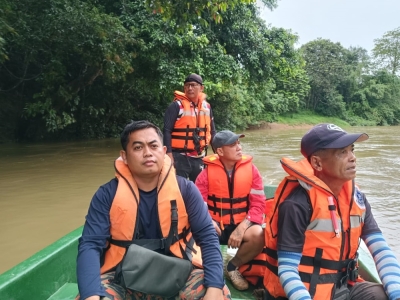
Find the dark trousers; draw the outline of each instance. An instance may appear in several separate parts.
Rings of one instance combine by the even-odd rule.
[[[172,152],[174,160],[174,164],[176,171],[177,175],[181,176],[194,182],[199,174],[203,169],[204,168],[204,164],[202,158],[196,158],[185,155],[183,155],[177,152]]]

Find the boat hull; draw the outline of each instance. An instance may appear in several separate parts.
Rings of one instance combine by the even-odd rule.
[[[67,300],[74,299],[78,292],[76,276],[76,261],[78,246],[78,241],[84,227],[80,227],[55,242],[32,256],[11,269],[0,275],[0,291],[1,299],[14,300],[21,300],[25,299],[38,300]],[[363,242],[361,242],[359,254],[361,276],[368,281],[379,282],[379,278],[372,258]],[[235,290],[227,279],[226,282],[231,291],[233,300],[248,299],[255,299],[252,295],[253,289],[242,292]],[[275,186],[265,186],[265,191],[267,198],[273,197]],[[225,262],[228,254],[226,246],[220,246]]]

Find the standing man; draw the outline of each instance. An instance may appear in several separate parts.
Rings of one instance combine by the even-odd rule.
[[[264,285],[266,289],[265,299],[350,299],[354,300],[377,299],[400,299],[400,266],[395,256],[387,244],[374,218],[365,195],[355,183],[356,171],[356,157],[354,151],[354,143],[368,140],[368,135],[364,133],[350,134],[333,124],[318,124],[306,133],[301,140],[301,153],[305,158],[298,163],[286,158],[281,159],[282,166],[289,175],[280,184],[275,194],[273,209],[267,216],[265,234],[267,257]],[[362,281],[358,276],[357,255],[360,239],[364,240],[374,259],[382,284]]]
[[[227,130],[217,132],[212,142],[216,154],[205,157],[206,169],[201,172],[196,181],[196,185],[199,189],[203,199],[206,203],[221,244],[238,249],[236,254],[228,263],[225,271],[226,275],[236,289],[245,291],[249,286],[247,281],[237,269],[251,260],[262,251],[264,244],[264,233],[262,228],[263,216],[265,209],[265,198],[262,178],[257,168],[252,162],[252,157],[242,153],[242,147],[239,140],[244,134],[239,135]]]
[[[174,92],[174,101],[170,104],[165,113],[164,120],[164,144],[167,148],[167,154],[171,159],[176,169],[177,174],[194,182],[204,166],[202,159],[206,155],[208,146],[215,132],[214,121],[210,104],[206,100],[206,94],[202,93],[204,89],[202,77],[196,74],[191,74],[184,80],[184,93],[177,91]]]
[[[166,154],[166,148],[162,143],[163,137],[159,128],[147,121],[136,121],[127,125],[121,135],[121,146],[120,156],[115,162],[115,178],[98,189],[91,202],[81,238],[80,237],[77,264],[77,277],[80,296],[76,299],[97,300],[101,299],[110,300],[159,300],[164,298],[155,295],[126,289],[114,276],[127,252],[125,248],[132,244],[140,245],[161,254],[191,261],[192,265],[200,266],[199,251],[194,250],[194,241],[201,248],[202,268],[193,268],[182,289],[173,299],[188,300],[192,299],[221,300],[230,299],[229,289],[224,285],[222,256],[218,243],[218,239],[199,191],[192,182],[176,175],[169,158]],[[154,290],[154,276],[163,271],[168,278],[168,270],[158,268],[148,274],[149,290]],[[131,264],[143,264],[140,258],[133,257]],[[157,246],[150,249],[148,245]]]

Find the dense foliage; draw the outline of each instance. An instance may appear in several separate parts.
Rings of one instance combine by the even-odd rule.
[[[373,51],[375,60],[367,55],[366,49],[358,48],[345,49],[338,43],[334,43],[328,40],[318,39],[302,46],[301,51],[306,63],[306,68],[311,89],[303,104],[305,108],[329,116],[336,116],[354,125],[398,125],[400,121],[400,79],[394,70],[396,58],[400,52],[400,44],[396,39],[392,44],[388,41],[385,47],[386,51],[382,50],[384,44],[382,39],[377,40]],[[382,56],[392,63],[383,64]],[[400,36],[400,27],[396,33]]]
[[[202,75],[205,81],[205,90],[213,107],[217,128],[242,129],[261,120],[274,121],[279,115],[295,113],[303,109],[313,110],[321,114],[334,115],[358,124],[399,124],[399,86],[396,65],[387,63],[398,58],[395,43],[399,29],[387,34],[384,39],[377,41],[373,59],[362,49],[346,49],[327,40],[318,40],[308,43],[298,50],[294,47],[298,37],[287,30],[268,26],[260,17],[254,0],[202,0],[189,2],[156,0],[111,1],[107,0],[44,0],[40,1],[16,0],[3,0],[0,5],[0,115],[0,140],[99,138],[118,135],[123,125],[130,119],[148,119],[162,127],[163,114],[173,97],[173,90],[182,89],[183,79],[190,73],[194,72]],[[271,9],[277,6],[277,0],[263,0],[264,5]]]

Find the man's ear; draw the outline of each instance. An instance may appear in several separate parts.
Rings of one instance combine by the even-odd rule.
[[[322,169],[321,157],[312,155],[310,158],[310,163],[314,170],[315,169],[317,171],[321,171]]]
[[[127,165],[126,152],[124,150],[120,150],[120,155],[124,163]]]
[[[223,156],[224,153],[223,152],[222,148],[217,148],[216,150],[218,151],[216,152],[219,156]]]

